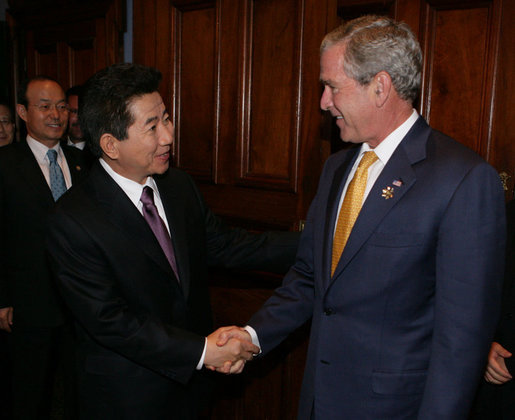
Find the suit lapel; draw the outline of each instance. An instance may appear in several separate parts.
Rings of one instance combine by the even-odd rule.
[[[156,182],[166,215],[171,235],[172,242],[176,258],[177,268],[180,279],[180,283],[185,297],[188,297],[190,284],[188,273],[190,272],[189,265],[188,248],[187,244],[188,238],[186,227],[184,222],[187,209],[183,207],[179,198],[176,193],[175,189],[168,185],[164,185],[164,181],[159,177],[155,177]]]
[[[72,153],[68,147],[63,145],[62,147],[67,163],[70,173],[72,181],[72,185],[76,183],[80,179],[84,176],[84,169],[81,160],[76,158],[76,156]]]
[[[35,197],[39,197],[39,201],[44,202],[48,202],[48,204],[53,205],[54,201],[51,191],[38,163],[27,143],[24,141],[18,144],[18,149],[21,156],[19,160],[17,173],[25,179],[27,185],[31,187]]]
[[[417,121],[399,145],[391,157],[375,183],[365,201],[345,247],[331,282],[338,277],[348,264],[369,238],[384,218],[391,210],[400,201],[416,182],[416,175],[413,169],[412,165],[425,158],[427,139],[430,133],[430,128],[420,116]]]
[[[323,261],[323,272],[327,274],[323,277],[329,282],[330,278],[332,255],[332,245],[335,225],[337,220],[339,203],[343,188],[353,165],[359,154],[360,147],[356,147],[355,149],[346,154],[344,159],[340,166],[335,171],[329,193],[328,200],[329,205],[327,206],[326,211],[325,223],[323,235],[325,239]]]
[[[94,192],[110,223],[115,226],[124,235],[129,239],[134,246],[140,248],[141,252],[146,254],[171,277],[174,283],[177,283],[173,272],[165,255],[151,229],[141,214],[123,191],[109,175],[105,171],[98,162],[95,162],[90,173],[90,178],[93,183]]]

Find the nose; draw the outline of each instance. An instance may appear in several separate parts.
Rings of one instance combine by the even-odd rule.
[[[60,116],[58,109],[57,111],[57,106],[52,106],[49,111],[50,116],[54,119],[59,119],[59,115]]]
[[[170,122],[167,124],[162,126],[162,131],[161,129],[159,140],[161,145],[167,146],[172,144],[174,140],[174,128],[173,124]]]
[[[320,101],[320,106],[323,111],[326,111],[330,109],[333,105],[332,94],[331,90],[329,86],[325,85],[324,88]]]

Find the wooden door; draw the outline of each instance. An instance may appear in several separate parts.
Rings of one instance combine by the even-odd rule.
[[[97,0],[85,2],[74,0],[65,1],[35,0],[9,0],[8,17],[14,49],[13,63],[15,83],[26,77],[42,74],[55,78],[65,90],[71,86],[85,82],[93,73],[106,66],[118,62],[123,55],[120,43],[124,22],[124,3],[120,0],[103,1]]]

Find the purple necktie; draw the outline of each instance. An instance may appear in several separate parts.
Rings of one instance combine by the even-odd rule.
[[[143,205],[143,216],[151,228],[166,256],[176,276],[177,280],[179,280],[175,255],[171,239],[163,220],[162,220],[154,203],[154,197],[152,188],[148,186],[144,186],[140,200]]]

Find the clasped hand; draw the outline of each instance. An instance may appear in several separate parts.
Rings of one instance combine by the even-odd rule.
[[[204,363],[207,369],[227,374],[237,374],[242,372],[246,361],[252,360],[253,357],[260,352],[260,348],[253,344],[250,334],[245,329],[235,326],[223,327],[210,334],[207,338],[207,345]]]

